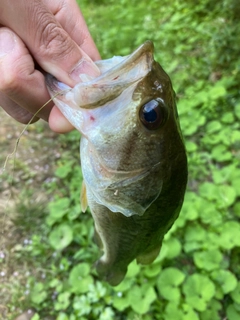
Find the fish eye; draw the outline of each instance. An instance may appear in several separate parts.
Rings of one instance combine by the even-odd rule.
[[[163,125],[166,119],[166,111],[167,113],[165,102],[164,104],[163,100],[158,98],[159,99],[154,99],[149,101],[140,107],[140,119],[143,124],[146,128],[150,130],[154,130],[158,129],[161,125]]]

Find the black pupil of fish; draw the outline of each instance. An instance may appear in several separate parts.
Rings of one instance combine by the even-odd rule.
[[[156,110],[157,105],[156,107],[154,104],[150,103],[149,103],[145,105],[143,109],[143,116],[145,120],[145,121],[150,123],[155,122],[158,118],[158,114]]]
[[[165,107],[164,106],[164,102],[159,99],[153,99],[148,102],[141,107],[140,112],[140,119],[143,124],[147,129],[152,130],[158,129],[161,124],[163,123],[164,117],[164,111]]]
[[[142,105],[139,116],[142,123],[148,130],[155,130],[157,129],[164,124],[164,121],[166,113],[166,108],[163,100],[156,98],[158,99],[153,99]]]

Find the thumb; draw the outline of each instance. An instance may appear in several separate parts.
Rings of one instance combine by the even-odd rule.
[[[59,80],[73,87],[79,80],[78,74],[85,73],[94,77],[100,74],[99,70],[87,54],[73,41],[65,30],[61,26],[52,13],[41,1],[37,0],[28,1],[20,0],[15,3],[15,8],[13,12],[11,1],[7,1],[8,10],[5,10],[5,14],[6,24],[17,33],[27,46],[34,58],[43,70],[53,75]]]

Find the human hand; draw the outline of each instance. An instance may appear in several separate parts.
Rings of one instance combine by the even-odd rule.
[[[79,80],[78,74],[85,73],[96,77],[99,73],[98,69],[92,61],[101,58],[87,28],[86,24],[75,0],[20,0],[16,1],[2,0],[0,5],[0,106],[16,120],[23,123],[28,123],[36,111],[40,109],[43,104],[50,99],[45,83],[44,72],[48,72],[64,83],[70,86],[74,86]],[[57,132],[68,132],[72,127],[56,107],[50,102],[37,116],[49,121],[49,125],[51,129]]]

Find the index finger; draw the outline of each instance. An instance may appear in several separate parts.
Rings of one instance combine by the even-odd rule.
[[[75,0],[66,0],[62,1],[56,0],[48,1],[50,0],[44,0],[45,4],[51,11],[54,15],[56,19],[67,32],[74,41],[81,47],[83,51],[87,53],[89,57],[95,61],[101,58],[97,48],[88,29],[87,25],[78,5]]]

